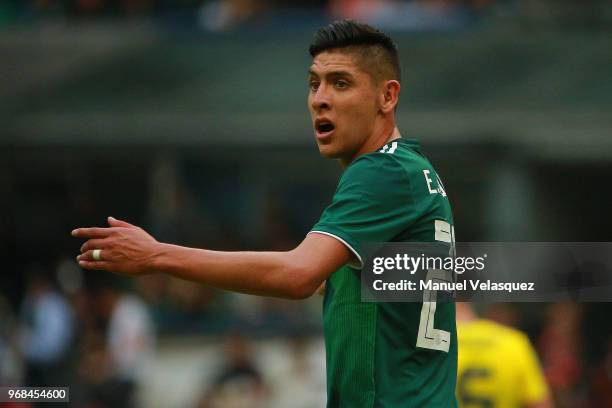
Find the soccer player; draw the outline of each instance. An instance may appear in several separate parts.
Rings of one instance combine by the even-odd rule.
[[[328,407],[455,407],[456,357],[457,352],[454,303],[429,301],[418,303],[362,303],[359,270],[363,264],[362,243],[367,242],[451,242],[452,216],[447,196],[439,177],[420,149],[418,142],[402,138],[396,124],[395,114],[400,92],[400,71],[397,48],[387,35],[367,25],[345,20],[336,22],[317,31],[310,49],[313,59],[308,74],[308,105],[319,151],[324,157],[338,159],[344,170],[333,199],[316,224],[296,248],[287,252],[224,252],[182,247],[158,242],[143,230],[126,222],[109,218],[109,228],[80,228],[73,231],[74,236],[88,239],[77,258],[83,268],[104,270],[133,276],[149,273],[165,273],[224,289],[251,294],[299,299],[310,296],[326,281],[323,315],[327,365]]]
[[[526,335],[515,329],[484,319],[479,319],[468,303],[457,303],[457,309],[459,350],[457,394],[460,408],[479,408],[483,407],[500,408],[552,408],[551,399],[535,352]]]

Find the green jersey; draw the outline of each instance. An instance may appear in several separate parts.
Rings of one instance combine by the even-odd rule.
[[[381,150],[358,157],[343,173],[332,201],[310,233],[320,233],[332,236],[344,243],[353,253],[359,265],[347,265],[332,274],[327,281],[323,313],[326,351],[328,407],[368,408],[373,407],[456,407],[455,390],[457,363],[457,348],[455,318],[455,306],[453,302],[389,302],[369,303],[361,301],[360,269],[363,257],[362,244],[368,242],[451,242],[453,234],[451,209],[442,182],[429,162],[420,151],[419,142],[403,139],[397,139],[386,144]]]

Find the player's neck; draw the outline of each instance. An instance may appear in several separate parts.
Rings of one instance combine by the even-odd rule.
[[[373,134],[376,134],[368,139],[357,153],[350,158],[344,159],[340,159],[341,166],[345,168],[356,159],[362,155],[373,152],[380,149],[383,146],[393,140],[401,138],[400,130],[393,124],[380,131]]]
[[[475,320],[479,318],[478,317],[472,308],[468,303],[462,302],[456,302],[456,317],[457,321],[462,321],[460,322],[467,323]]]

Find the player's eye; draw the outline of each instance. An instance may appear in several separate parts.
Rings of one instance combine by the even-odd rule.
[[[349,85],[347,81],[343,80],[337,80],[335,84],[336,88],[341,89],[347,88]]]
[[[309,87],[312,92],[316,92],[319,86],[319,82],[315,81],[309,81]]]

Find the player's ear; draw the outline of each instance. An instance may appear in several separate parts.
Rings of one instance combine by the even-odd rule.
[[[380,110],[384,113],[388,113],[394,110],[397,104],[399,99],[400,87],[400,83],[396,80],[388,80],[382,82],[381,86],[382,86],[380,97]]]

